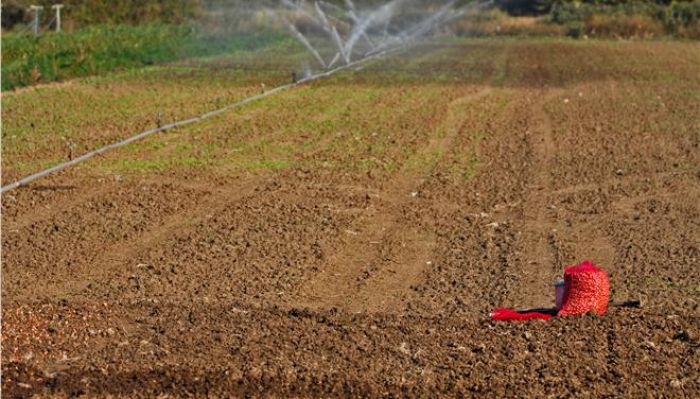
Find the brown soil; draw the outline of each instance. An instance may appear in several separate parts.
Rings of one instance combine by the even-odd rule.
[[[330,138],[294,150],[300,166],[257,174],[238,173],[229,177],[207,168],[111,178],[86,168],[72,170],[3,197],[3,316],[2,389],[6,397],[124,396],[376,397],[380,396],[585,397],[700,397],[700,200],[700,161],[697,95],[684,88],[700,83],[699,62],[674,44],[553,44],[505,42],[490,45],[492,67],[483,66],[484,74],[448,83],[426,104],[410,99],[410,114],[402,113],[385,121],[400,136],[378,156],[377,145],[344,151]],[[552,282],[565,266],[589,259],[609,272],[615,301],[641,299],[640,309],[612,308],[607,314],[522,323],[496,323],[488,320],[488,311],[501,306],[520,308],[553,306]],[[314,85],[302,98],[313,101],[313,87],[377,91],[372,75],[385,73],[378,66]],[[230,116],[204,130],[264,126],[269,115],[259,112]],[[490,53],[488,41],[474,48],[451,45],[434,50],[453,54],[451,74],[459,74],[472,50]],[[363,170],[354,165],[376,155],[393,167]],[[372,130],[376,119],[346,119],[347,129]],[[383,82],[382,97],[393,100],[406,93]],[[309,109],[289,109],[290,123],[302,123]],[[665,67],[663,76],[647,75],[650,61]],[[434,72],[426,55],[415,71]],[[333,161],[340,167],[309,168]],[[398,60],[387,60],[385,67],[394,68]]]

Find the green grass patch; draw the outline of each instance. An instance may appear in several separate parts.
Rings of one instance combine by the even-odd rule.
[[[196,25],[188,24],[179,25],[159,24],[137,26],[113,25],[92,26],[72,32],[51,33],[38,36],[23,34],[7,34],[3,36],[2,51],[2,90],[6,90],[38,83],[99,74],[117,69],[137,68],[161,62],[190,57],[203,56],[262,48],[271,44],[285,40],[285,36],[275,32],[240,33],[233,37],[214,36],[202,34]]]
[[[180,157],[178,158],[140,159],[116,159],[105,164],[104,169],[113,173],[143,173],[163,171],[179,167],[203,167],[209,165],[210,161],[208,157]]]

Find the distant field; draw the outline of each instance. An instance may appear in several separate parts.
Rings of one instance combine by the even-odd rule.
[[[605,81],[651,80],[661,85],[677,81],[677,70],[692,77],[696,63],[696,44],[665,42],[648,43],[582,42],[560,39],[451,39],[424,55],[411,53],[365,67],[365,73],[339,75],[319,87],[317,83],[248,107],[242,113],[268,115],[255,124],[287,123],[284,133],[307,151],[328,141],[319,138],[352,122],[369,118],[368,112],[381,112],[371,118],[385,121],[403,110],[395,107],[376,107],[375,101],[396,97],[395,101],[408,107],[413,98],[421,104],[432,96],[440,97],[455,86],[487,82],[498,88],[538,85],[540,80],[556,87],[564,87],[584,80]],[[293,42],[285,41],[266,50],[242,50],[226,56],[216,56],[121,72],[6,95],[4,100],[3,169],[6,181],[18,178],[116,140],[155,126],[200,114],[260,92],[262,85],[267,89],[289,82],[293,71],[300,75],[307,54]],[[195,160],[184,142],[177,145],[180,150],[173,152],[169,144],[175,136],[180,141],[202,140],[197,134],[169,133],[129,147],[127,153],[138,153],[138,162],[119,156],[106,167],[120,173],[152,169],[161,170],[179,165],[218,168],[234,167],[238,161],[222,154],[232,149],[218,144],[218,139],[229,135],[228,129],[212,129],[204,126],[221,123],[217,120],[191,128],[210,136],[204,144],[206,155]],[[266,151],[271,165],[299,166],[294,154],[299,149],[292,143],[283,144],[276,133],[275,143],[267,143],[265,136],[249,131],[255,143],[238,142]],[[678,90],[673,86],[663,88],[691,101],[697,98],[695,87],[686,85]],[[307,109],[317,116],[298,125],[290,122],[299,109]],[[657,50],[678,59],[673,71],[666,69],[667,61],[655,58]],[[259,156],[258,152],[236,149],[236,157]],[[399,167],[394,162],[375,160],[390,169]],[[241,161],[238,168],[265,166]],[[503,104],[512,91],[499,93]],[[635,57],[629,60],[619,58],[633,51]],[[393,151],[389,146],[374,151]],[[649,56],[644,55],[648,48],[654,49]],[[348,112],[347,106],[353,106],[356,111]],[[268,125],[264,131],[277,131]],[[230,117],[238,117],[239,112],[232,112]],[[307,137],[302,144],[297,137]]]
[[[700,44],[692,42],[655,41],[628,42],[509,38],[462,39],[444,38],[278,94],[191,126],[162,133],[2,195],[3,393],[10,395],[69,395],[76,392],[118,396],[403,396],[644,396],[650,392],[679,397],[700,395],[700,364],[697,355],[700,319],[700,203]],[[190,60],[27,89],[3,96],[3,180],[9,181],[166,121],[193,116],[289,81],[292,70],[301,73],[310,57],[294,44],[285,41],[272,48]],[[487,314],[496,307],[532,308],[553,306],[552,282],[566,266],[590,259],[610,273],[613,300],[640,299],[642,309],[611,309],[608,314],[520,324],[493,324]]]

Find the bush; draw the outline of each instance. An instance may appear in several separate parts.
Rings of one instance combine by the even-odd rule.
[[[550,5],[549,21],[553,23],[567,26],[570,35],[591,34],[598,36],[625,37],[639,37],[658,36],[664,34],[693,35],[696,30],[695,26],[700,20],[700,0],[667,3],[663,1],[637,1],[591,0],[589,1],[557,1]]]
[[[700,1],[692,1],[694,2],[682,3],[675,3],[658,14],[658,18],[662,20],[669,31],[675,32],[681,29],[688,28],[692,28],[700,23]]]

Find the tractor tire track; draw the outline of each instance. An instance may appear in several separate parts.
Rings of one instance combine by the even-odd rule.
[[[404,162],[404,166],[381,190],[378,203],[356,219],[345,233],[341,247],[330,249],[333,254],[319,276],[309,282],[296,294],[305,305],[316,309],[339,308],[355,312],[387,312],[399,309],[403,294],[421,276],[424,269],[430,264],[436,243],[434,233],[410,220],[408,209],[417,202],[417,191],[424,179],[407,170],[415,163],[409,159]],[[414,155],[413,159],[427,157],[431,154],[443,152],[461,130],[460,108],[489,94],[491,89],[486,88],[458,98],[449,104],[445,120],[435,133],[445,132],[442,137],[431,137],[423,148]],[[405,228],[412,223],[415,227]]]

